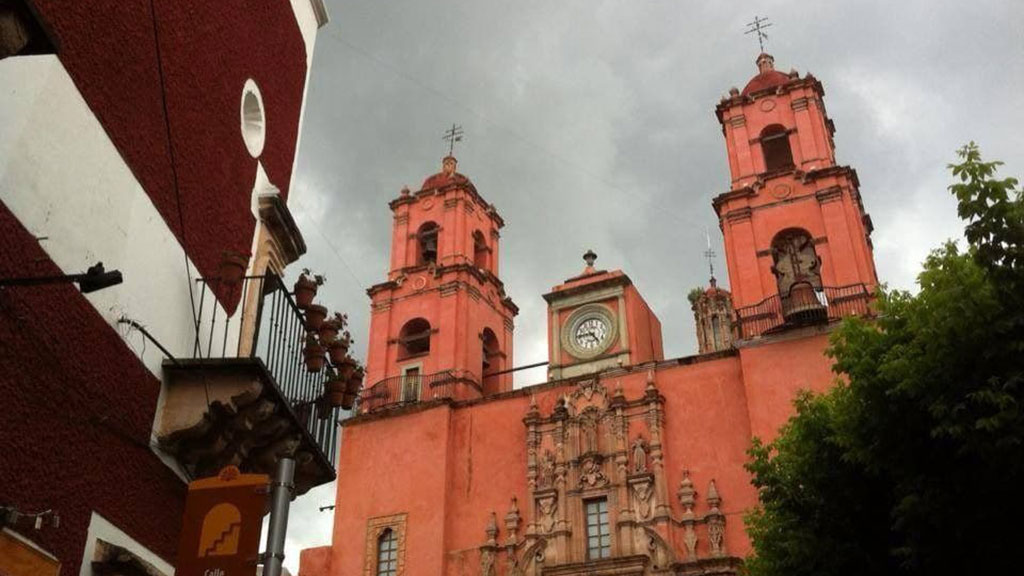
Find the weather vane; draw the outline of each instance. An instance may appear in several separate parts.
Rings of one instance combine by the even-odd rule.
[[[756,33],[758,39],[761,52],[764,53],[764,40],[768,40],[768,35],[763,31],[772,25],[767,18],[761,18],[755,16],[754,20],[746,25],[747,27],[746,34]]]
[[[707,244],[707,248],[704,254],[705,258],[708,260],[710,276],[714,280],[713,258],[717,255],[711,247],[710,236],[707,229],[705,227],[705,233]]]
[[[453,157],[454,143],[462,140],[463,134],[463,130],[461,126],[453,123],[451,128],[445,131],[445,133],[442,139],[449,143],[449,150],[448,155]]]

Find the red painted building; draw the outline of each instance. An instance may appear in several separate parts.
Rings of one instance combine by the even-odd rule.
[[[13,0],[0,9],[0,279],[0,519],[0,574],[173,574],[187,482],[233,463],[251,472],[269,472],[281,454],[299,460],[299,491],[332,480],[336,436],[315,398],[322,376],[288,377],[290,366],[302,367],[300,353],[271,355],[270,345],[283,339],[267,329],[268,301],[292,302],[277,278],[306,248],[287,207],[316,32],[328,18],[320,0],[266,1],[99,1]],[[20,280],[81,273],[98,262],[123,274],[123,283],[84,295],[74,284],[17,285]],[[288,308],[276,320],[301,326],[302,318]],[[231,253],[242,258],[233,266],[248,278],[230,281]]]
[[[724,236],[731,292],[716,288],[693,295],[699,330],[705,330],[701,355],[665,359],[658,318],[623,270],[600,270],[592,253],[585,255],[586,267],[548,292],[549,382],[512,390],[505,370],[513,366],[510,343],[515,309],[502,289],[497,265],[499,217],[467,177],[454,172],[454,159],[445,159],[445,170],[391,203],[395,223],[388,281],[369,289],[373,307],[366,383],[359,414],[343,422],[333,545],[303,551],[301,576],[405,575],[419,574],[546,575],[736,574],[751,547],[741,518],[758,500],[744,466],[753,435],[770,440],[792,411],[791,401],[799,389],[824,390],[834,378],[823,352],[834,323],[847,314],[867,315],[875,277],[870,240],[871,224],[862,206],[854,170],[835,164],[832,123],[824,113],[822,84],[812,77],[776,72],[770,55],[758,57],[759,72],[742,91],[735,90],[716,107],[726,141],[733,186],[713,201]]]

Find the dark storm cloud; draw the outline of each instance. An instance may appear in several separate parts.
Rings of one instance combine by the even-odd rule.
[[[405,184],[414,189],[440,166],[442,131],[454,121],[465,127],[466,139],[456,150],[461,169],[506,219],[501,248],[501,276],[522,311],[516,322],[515,361],[520,365],[546,359],[545,306],[539,295],[582,268],[581,254],[590,247],[600,255],[599,266],[626,270],[662,320],[667,356],[691,355],[696,348],[686,291],[707,281],[703,230],[710,230],[719,255],[721,239],[709,200],[729,187],[724,142],[712,110],[730,86],[742,87],[755,72],[756,42],[741,32],[756,13],[773,20],[768,47],[781,70],[811,71],[825,84],[827,110],[835,122],[838,159],[858,169],[864,201],[876,225],[874,240],[880,277],[894,286],[910,289],[926,251],[960,232],[945,167],[960,144],[976,139],[987,157],[1007,160],[1004,175],[1022,175],[1024,113],[1018,103],[1024,88],[1024,10],[1020,2],[762,2],[602,1],[435,2],[392,1],[328,2],[332,22],[318,34],[292,203],[310,249],[303,263],[328,274],[323,302],[350,314],[360,353],[369,324],[365,287],[386,277],[392,219],[386,204]],[[325,488],[319,500],[299,499],[292,544],[311,545],[330,541],[330,517],[305,511],[331,496]],[[721,255],[715,263],[719,279],[728,284]],[[540,381],[544,373],[533,371],[519,384]]]

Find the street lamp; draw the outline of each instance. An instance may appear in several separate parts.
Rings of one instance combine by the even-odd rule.
[[[33,286],[72,283],[77,283],[82,293],[88,293],[123,283],[123,278],[121,272],[117,270],[106,272],[101,261],[87,269],[86,273],[79,274],[18,278],[0,278],[0,288],[10,286]]]

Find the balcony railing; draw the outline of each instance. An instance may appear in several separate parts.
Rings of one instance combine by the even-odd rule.
[[[757,304],[736,309],[738,331],[741,340],[774,333],[788,327],[834,321],[850,315],[871,315],[870,302],[873,296],[864,284],[853,284],[840,287],[825,287],[821,289],[799,293],[794,290],[786,297],[781,297],[777,294],[765,299]]]
[[[405,375],[386,378],[378,382],[361,394],[359,407],[361,412],[369,412],[382,408],[402,405],[414,402],[454,397],[456,385],[465,379],[458,377],[455,372],[450,370],[428,375]]]
[[[280,278],[269,272],[263,276],[246,276],[234,290],[240,290],[241,301],[234,314],[227,315],[216,306],[210,285],[218,281],[197,280],[200,290],[198,296],[200,337],[194,345],[194,356],[203,359],[232,358],[257,358],[262,361],[278,389],[303,426],[316,442],[332,466],[336,465],[338,442],[337,424],[341,408],[333,408],[321,400],[327,371],[308,372],[304,363],[303,350],[305,339],[304,316]]]

